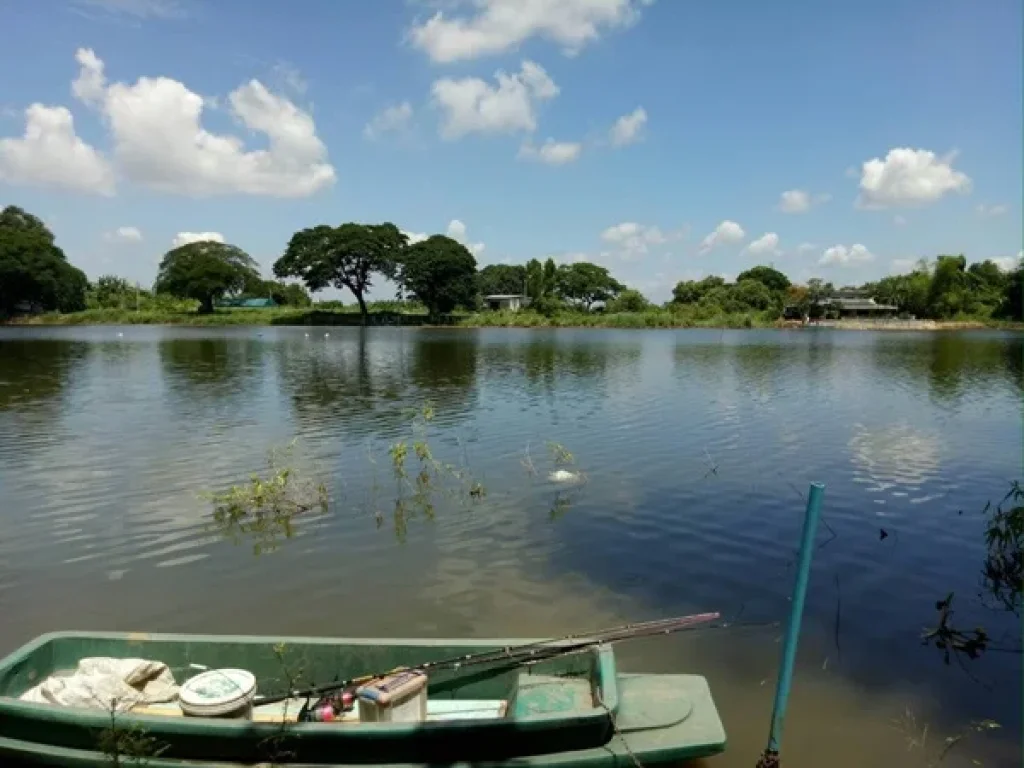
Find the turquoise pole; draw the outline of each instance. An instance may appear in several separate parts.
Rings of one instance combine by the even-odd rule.
[[[791,612],[783,649],[780,671],[775,695],[769,739],[766,755],[777,756],[780,748],[785,714],[787,706],[795,663],[813,552],[816,532],[820,516],[824,485],[820,483],[811,483],[805,515],[796,576],[792,598]]]

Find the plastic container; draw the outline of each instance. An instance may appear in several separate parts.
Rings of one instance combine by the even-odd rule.
[[[212,670],[202,673],[186,681],[179,689],[179,705],[184,715],[196,717],[247,719],[251,716],[252,702],[256,692],[256,681],[254,676],[245,669],[228,669]]]
[[[379,678],[359,688],[356,693],[358,705],[359,718],[361,722],[421,722],[426,719],[427,701],[427,676],[420,671],[410,670]]]

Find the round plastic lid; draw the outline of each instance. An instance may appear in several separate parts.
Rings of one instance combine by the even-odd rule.
[[[255,677],[247,670],[227,668],[204,672],[186,681],[179,689],[179,703],[183,711],[188,714],[207,716],[216,716],[231,713],[248,704],[255,694],[256,682]]]

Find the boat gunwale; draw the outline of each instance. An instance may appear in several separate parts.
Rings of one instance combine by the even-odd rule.
[[[140,645],[150,642],[228,643],[271,646],[280,643],[330,647],[345,646],[484,647],[500,648],[544,641],[527,638],[360,638],[124,632],[68,630],[42,634],[0,659],[0,671],[10,668],[49,643],[60,640],[89,639],[121,640]],[[606,645],[595,647],[596,661],[594,681],[601,691],[600,702],[589,712],[557,713],[536,713],[513,718],[474,722],[472,727],[482,731],[516,729],[531,732],[590,724],[602,719],[613,719],[619,705],[616,668],[613,649]],[[118,715],[122,722],[139,724],[155,732],[182,737],[202,735],[228,738],[278,733],[279,724],[212,718],[170,718],[158,715],[136,714],[128,711]],[[294,723],[288,729],[297,736],[307,733],[323,737],[328,731],[340,738],[377,741],[382,737],[400,739],[423,733],[466,729],[467,721],[430,721],[418,723],[360,723],[357,728],[320,723]],[[63,725],[93,728],[109,727],[109,711],[22,701],[17,697],[0,695],[0,713]]]

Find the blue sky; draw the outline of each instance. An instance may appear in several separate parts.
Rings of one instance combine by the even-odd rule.
[[[901,270],[922,256],[963,251],[970,260],[1016,258],[1022,244],[1022,6],[1018,0],[827,3],[793,0],[785,3],[654,0],[382,0],[376,2],[201,0],[42,0],[0,5],[0,26],[10,31],[0,55],[0,204],[16,203],[46,219],[71,260],[93,277],[112,271],[148,285],[164,252],[188,233],[215,233],[243,248],[268,268],[296,229],[321,223],[392,220],[410,234],[449,232],[474,249],[481,264],[547,257],[594,260],[661,301],[676,281],[711,274],[733,275],[756,263],[772,263],[800,280],[816,275],[845,284]]]

